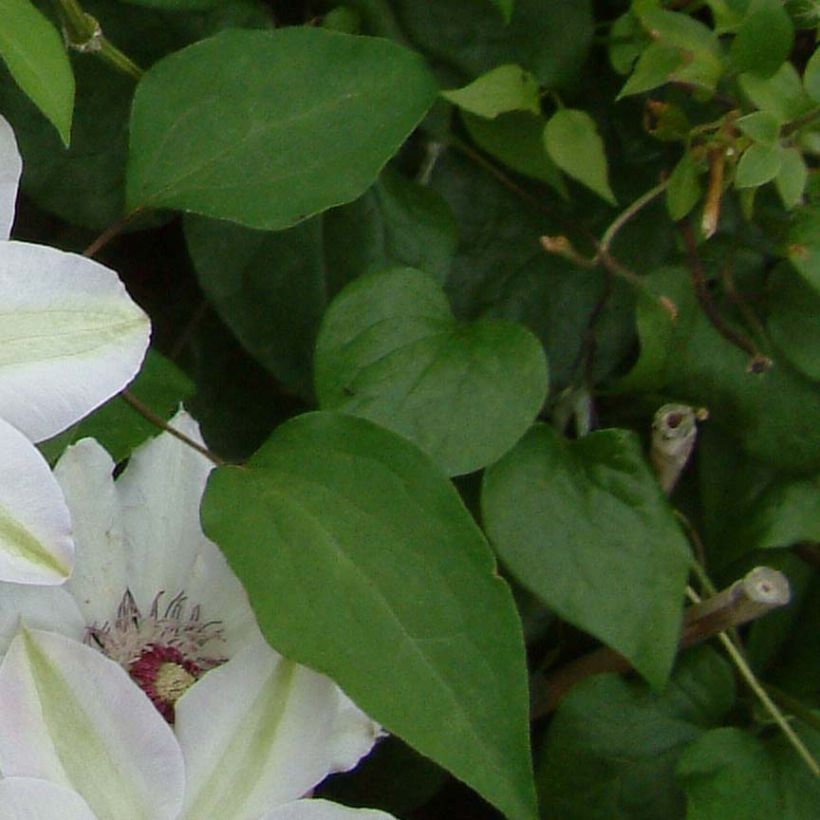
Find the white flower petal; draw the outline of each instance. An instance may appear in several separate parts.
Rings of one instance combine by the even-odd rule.
[[[174,594],[185,586],[200,547],[205,538],[199,523],[199,508],[202,494],[212,465],[205,457],[169,434],[165,433],[144,444],[133,452],[128,465],[116,484],[121,503],[129,557],[129,575],[132,593],[139,608],[145,612],[159,589]],[[187,414],[177,414],[170,424],[187,435],[198,437],[195,424]]]
[[[30,630],[14,639],[0,667],[0,767],[6,776],[40,777],[74,789],[84,798],[100,820],[141,817],[157,820],[174,820],[178,815],[184,788],[183,758],[172,732],[151,703],[118,665],[78,642],[53,633]]]
[[[166,602],[182,591],[190,605],[201,605],[203,621],[218,619],[224,629],[226,644],[221,648],[228,653],[258,635],[254,617],[244,590],[220,551],[202,532],[199,517],[201,499],[208,476],[213,466],[205,457],[168,433],[164,433],[141,447],[133,453],[127,468],[116,484],[121,502],[129,559],[128,570],[129,586],[140,611],[146,613],[157,593],[164,590]],[[179,412],[171,422],[172,427],[201,443],[198,425],[187,413]]]
[[[56,632],[78,640],[83,640],[86,624],[75,600],[64,586],[47,586],[0,583],[0,659],[22,626]]]
[[[14,219],[17,190],[22,169],[22,161],[12,128],[5,118],[0,115],[0,241],[8,239]]]
[[[339,689],[340,702],[327,748],[329,773],[348,771],[356,766],[360,760],[370,752],[376,740],[387,735],[378,724],[358,708],[352,700]]]
[[[125,386],[138,371],[148,344],[150,330],[148,318],[132,300],[114,272],[88,258],[35,244],[10,241],[0,242],[0,415],[35,442],[53,436],[90,412]]]
[[[84,616],[87,625],[102,624],[113,619],[127,587],[126,564],[120,507],[112,473],[115,465],[107,451],[93,439],[84,439],[67,449],[55,467],[54,474],[61,487],[72,518],[75,544],[75,569],[66,586],[76,600]]]
[[[378,810],[349,808],[329,801],[318,799],[307,799],[292,802],[278,807],[258,819],[261,820],[395,820],[393,815]]]
[[[28,439],[12,426],[0,419],[0,580],[18,583],[62,584],[71,572],[74,551],[69,513],[59,487],[44,459]]]
[[[345,706],[339,688],[326,677],[282,658],[261,641],[245,648],[224,665],[207,673],[176,703],[176,732],[186,760],[187,790],[184,817],[193,820],[254,820],[272,806],[299,798],[324,779],[336,762],[335,734],[339,709]]]
[[[51,782],[34,778],[15,777],[0,780],[0,820],[98,820],[81,796],[70,790]]]

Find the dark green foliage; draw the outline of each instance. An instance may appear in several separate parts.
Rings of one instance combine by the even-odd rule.
[[[153,319],[153,350],[130,392],[164,420],[184,401],[214,452],[233,463],[214,472],[202,508],[203,523],[245,585],[265,636],[278,650],[327,673],[394,735],[355,774],[324,787],[337,799],[391,810],[403,820],[453,817],[683,819],[816,816],[817,782],[752,694],[734,684],[730,663],[709,647],[677,648],[687,584],[707,596],[691,562],[724,588],[761,563],[780,570],[791,580],[794,603],[740,630],[749,660],[816,757],[820,687],[818,544],[820,540],[820,126],[816,4],[762,0],[590,2],[581,0],[324,0],[310,3],[243,0],[86,0],[109,40],[144,71],[138,80],[99,56],[71,52],[68,72],[57,29],[39,16],[25,36],[0,39],[0,111],[14,126],[25,164],[15,237],[81,249],[110,226],[100,259],[117,270]],[[707,409],[692,460],[670,499],[662,496],[647,455],[654,411],[668,401]],[[82,435],[95,435],[121,461],[154,427],[120,397],[42,447],[49,460]],[[584,677],[545,721],[528,722],[530,700],[543,702],[545,681],[600,645],[628,660],[633,674]],[[15,62],[10,42],[32,63]]]

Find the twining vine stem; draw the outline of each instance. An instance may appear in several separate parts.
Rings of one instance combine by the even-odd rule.
[[[612,254],[610,248],[620,230],[668,187],[668,179],[664,179],[655,186],[643,194],[620,213],[605,231],[600,240],[591,239],[597,253],[591,258],[586,257],[577,251],[566,236],[542,236],[540,240],[543,248],[549,252],[561,256],[582,267],[590,268],[601,265],[611,274],[624,280],[656,301],[674,320],[677,316],[676,305],[667,297],[652,293],[643,278],[617,260]]]
[[[104,247],[121,233],[128,224],[129,224],[143,212],[143,208],[137,208],[105,229],[83,252],[84,256],[92,258]]]
[[[688,265],[693,288],[700,307],[714,328],[728,341],[749,355],[748,371],[754,373],[760,373],[772,366],[771,359],[764,355],[746,335],[737,331],[726,323],[712,300],[707,287],[703,265],[699,256],[693,230],[686,219],[677,222],[679,232],[683,240],[687,253]]]
[[[228,462],[205,447],[174,428],[126,389],[120,393],[124,401],[152,424],[173,436],[207,458],[217,466],[225,466]]]

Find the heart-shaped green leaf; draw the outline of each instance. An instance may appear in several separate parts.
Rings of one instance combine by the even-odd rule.
[[[704,733],[687,747],[681,756],[676,767],[679,780],[686,790],[687,804],[686,817],[692,820],[716,820],[727,817],[761,818],[779,815],[790,820],[808,820],[815,817],[820,800],[820,780],[805,767],[790,747],[777,736],[767,738],[759,733],[749,733],[733,727],[722,727]],[[801,733],[811,752],[816,756],[820,750],[820,733],[798,723]]]
[[[564,619],[591,633],[626,657],[653,686],[660,687],[666,682],[677,648],[684,589],[690,558],[688,546],[633,434],[620,430],[601,430],[570,443],[547,425],[536,425],[508,455],[486,471],[482,493],[482,510],[487,532],[500,557],[513,575]]]
[[[294,27],[268,32],[232,29],[161,59],[141,80],[134,99],[130,128],[130,152],[126,193],[129,207],[171,207],[241,223],[251,227],[279,230],[336,205],[353,200],[366,190],[435,100],[438,88],[421,58],[392,42],[377,38],[352,36],[308,27]]]
[[[353,281],[331,305],[324,318],[317,343],[315,363],[316,392],[323,409],[337,409],[370,419],[411,439],[429,453],[451,475],[473,472],[499,458],[524,434],[538,412],[546,396],[547,372],[545,355],[539,341],[523,326],[500,320],[482,320],[469,324],[456,322],[441,288],[430,276],[409,268],[396,268]]]
[[[205,531],[218,542],[247,590],[261,628],[274,647],[287,656],[332,676],[360,707],[389,730],[472,786],[513,820],[531,820],[536,816],[528,747],[528,698],[521,627],[508,586],[497,575],[490,549],[454,489],[434,463],[407,440],[364,420],[331,412],[302,415],[281,426],[245,467],[220,467],[210,478],[202,509]]]
[[[609,674],[594,676],[578,684],[561,703],[547,731],[536,775],[543,817],[565,820],[668,820],[686,817],[682,790],[675,779],[675,765],[687,745],[718,723],[733,705],[735,694],[731,667],[713,649],[704,646],[683,656],[667,688],[660,694],[650,693],[644,683]]]

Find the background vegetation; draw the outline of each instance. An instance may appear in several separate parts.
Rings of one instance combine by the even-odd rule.
[[[0,2],[0,110],[15,129],[25,164],[15,237],[87,251],[118,271],[154,321],[152,352],[131,390],[43,448],[51,459],[80,435],[95,435],[121,460],[184,400],[220,464],[206,494],[202,520],[245,584],[264,631],[275,649],[328,673],[393,734],[355,774],[325,784],[335,799],[389,810],[402,818],[713,818],[816,818],[820,795],[820,590],[820,249],[818,4],[812,0],[422,0],[266,3],[244,0],[60,0],[54,3]],[[791,583],[791,604],[732,635],[733,658],[714,640],[677,652],[685,595],[707,597],[761,564],[783,571]],[[646,459],[653,415],[667,401],[708,409],[694,455],[669,502]],[[620,654],[634,672],[586,676],[573,662],[601,644]],[[765,706],[738,669],[752,669],[775,703]],[[557,705],[544,694],[569,677],[568,695]]]

